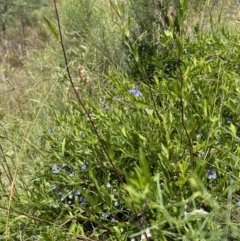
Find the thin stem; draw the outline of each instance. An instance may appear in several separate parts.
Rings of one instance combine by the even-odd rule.
[[[189,150],[191,163],[192,164],[192,168],[194,171],[195,165],[195,164],[193,152],[193,148],[192,141],[186,127],[184,118],[185,116],[184,100],[183,99],[182,94],[184,86],[184,78],[181,66],[181,59],[182,58],[178,57],[178,67],[180,75],[181,93],[180,99],[181,111],[181,121],[186,137],[187,137]]]
[[[22,215],[33,220],[49,224],[54,224],[54,223],[40,218],[30,215],[20,211],[18,211],[12,208],[8,208],[1,206],[0,205],[0,209],[8,211],[9,213],[12,212],[10,213],[15,213],[19,215]]]
[[[65,64],[69,80],[76,96],[78,101],[85,112],[89,120],[94,132],[96,135],[100,144],[102,150],[105,154],[118,178],[121,184],[123,185],[124,183],[121,176],[120,175],[108,153],[105,146],[93,121],[89,112],[86,108],[78,93],[75,88],[74,84],[72,80],[69,68],[64,44],[63,43],[62,31],[61,30],[60,21],[57,7],[56,2],[56,0],[54,0],[54,5],[57,19],[58,27],[60,38],[60,43],[62,47],[62,51],[64,55]],[[137,217],[137,214],[133,201],[132,204],[133,211],[136,217]],[[143,230],[143,227],[139,219],[138,220],[139,224]],[[147,241],[149,240],[145,231],[145,236]],[[118,14],[120,18],[120,16],[116,9],[114,9]],[[112,4],[111,0],[110,3]]]
[[[54,0],[54,5],[57,21],[58,25],[58,29],[60,37],[60,43],[62,48],[62,52],[63,52],[66,69],[68,76],[68,77],[77,99],[83,109],[89,120],[93,130],[99,142],[100,146],[102,150],[105,154],[118,178],[122,185],[124,183],[121,176],[120,175],[113,162],[108,153],[106,148],[94,123],[89,112],[85,106],[76,89],[72,80],[68,64],[65,47],[63,43],[62,31],[61,29],[59,16],[57,7],[56,2],[56,0]]]

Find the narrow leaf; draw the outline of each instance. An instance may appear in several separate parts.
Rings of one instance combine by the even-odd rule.
[[[231,123],[229,128],[234,136],[236,136],[237,130],[236,126]]]
[[[57,40],[59,41],[59,37],[57,32],[55,28],[49,20],[45,17],[43,18],[49,29],[52,33],[53,35],[56,39]]]
[[[136,62],[140,61],[139,60],[139,57],[138,50],[136,45],[134,45],[133,48],[133,55]]]
[[[174,91],[177,95],[179,98],[181,95],[181,89],[179,81],[175,81],[174,85],[173,88],[174,86]]]
[[[62,155],[64,156],[65,151],[66,139],[64,137],[62,144]]]
[[[139,150],[139,151],[140,167],[146,181],[149,182],[151,181],[151,175],[149,165],[147,160],[146,159],[145,153],[144,153],[142,149]]]

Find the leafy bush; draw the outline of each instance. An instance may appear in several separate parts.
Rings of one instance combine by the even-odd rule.
[[[183,31],[185,14],[184,1],[180,1],[179,31],[171,26],[156,36],[160,48],[154,47],[154,53],[146,58],[147,62],[140,60],[139,45],[127,38],[127,43],[131,57],[138,71],[139,81],[123,72],[109,72],[107,76],[108,84],[96,79],[90,86],[82,86],[80,95],[83,105],[71,98],[52,109],[54,113],[54,123],[39,136],[38,148],[34,148],[35,156],[30,181],[19,180],[21,194],[16,193],[16,199],[12,200],[11,222],[7,226],[13,240],[134,240],[239,240],[238,224],[239,220],[239,185],[238,181],[239,171],[238,163],[239,159],[239,74],[238,56],[239,50],[239,34],[223,27],[216,32],[194,32],[194,38],[186,36]],[[123,28],[123,36],[128,37],[129,24]],[[154,65],[154,70],[149,77],[147,65]],[[6,231],[2,220],[1,229]]]

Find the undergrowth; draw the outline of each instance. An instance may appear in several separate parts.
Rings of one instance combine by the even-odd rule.
[[[206,31],[202,31],[199,25],[192,26],[191,35],[185,25],[189,15],[186,1],[175,2],[175,14],[170,16],[161,5],[161,19],[152,18],[147,25],[140,25],[146,11],[137,12],[132,4],[128,8],[121,2],[108,1],[118,29],[113,33],[121,38],[111,43],[118,45],[115,53],[106,42],[96,45],[95,52],[91,52],[95,39],[89,47],[89,56],[84,44],[77,48],[85,50],[76,58],[76,36],[81,35],[81,40],[85,45],[96,33],[94,28],[91,36],[87,36],[95,20],[104,25],[99,11],[88,23],[83,19],[84,13],[72,16],[64,15],[64,11],[76,10],[70,6],[63,11],[60,7],[60,19],[54,20],[44,19],[55,39],[45,47],[45,51],[52,51],[49,57],[45,52],[29,55],[25,62],[33,76],[40,76],[39,65],[44,71],[45,85],[49,89],[32,89],[31,107],[34,111],[31,115],[31,120],[23,125],[13,121],[12,125],[4,121],[4,115],[0,121],[2,143],[0,147],[1,163],[1,201],[0,238],[7,240],[199,240],[239,240],[238,224],[240,219],[239,168],[239,98],[240,94],[239,81],[239,33],[223,25],[214,25],[212,18]],[[78,80],[77,67],[79,62],[84,66],[90,82],[86,85]],[[78,17],[83,25],[82,33],[78,32]],[[66,26],[61,29],[61,16]],[[75,87],[75,91],[68,92],[71,87]],[[115,58],[117,53],[121,53],[121,57]],[[110,49],[101,50],[106,45]],[[101,28],[103,37],[105,31]],[[55,6],[56,14],[59,9]],[[72,40],[69,36],[75,36]]]

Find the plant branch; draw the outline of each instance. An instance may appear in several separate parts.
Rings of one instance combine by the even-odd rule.
[[[179,55],[178,59],[177,64],[178,62],[178,67],[180,75],[180,82],[181,94],[179,98],[180,98],[181,112],[181,121],[186,137],[187,137],[189,150],[191,163],[192,164],[192,168],[194,171],[195,165],[194,157],[193,152],[193,148],[192,141],[186,127],[184,118],[185,116],[184,100],[183,99],[182,94],[184,86],[184,78],[181,66],[181,59]]]
[[[54,223],[40,218],[30,215],[20,211],[14,210],[16,209],[10,208],[11,209],[1,206],[0,205],[0,209],[8,211],[9,213],[11,212],[15,213],[19,215],[22,215],[36,221],[38,221],[49,224],[54,224]]]
[[[95,125],[89,112],[85,106],[76,89],[73,82],[70,72],[68,64],[68,62],[66,54],[65,45],[64,47],[62,32],[60,24],[60,20],[56,3],[56,0],[54,0],[54,5],[57,21],[58,25],[58,29],[60,38],[60,43],[62,48],[62,52],[63,52],[66,69],[68,76],[70,82],[73,90],[79,103],[83,109],[89,120],[93,130],[99,142],[100,146],[102,150],[106,156],[109,162],[117,176],[122,185],[124,183],[117,169],[109,155],[105,146]]]

